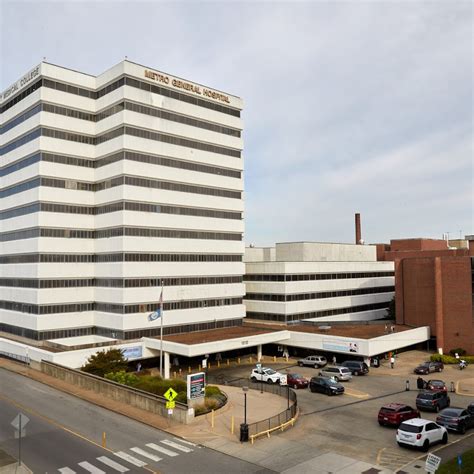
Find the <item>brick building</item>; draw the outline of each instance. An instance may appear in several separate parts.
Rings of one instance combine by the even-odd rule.
[[[390,245],[382,244],[378,245],[377,254],[379,261],[393,261],[395,265],[395,281],[396,323],[411,326],[430,326],[432,336],[436,338],[436,346],[445,353],[454,348],[463,348],[474,355],[474,316],[473,309],[474,287],[474,241],[469,237],[461,248],[452,248],[445,240],[425,239],[412,239],[392,240]]]

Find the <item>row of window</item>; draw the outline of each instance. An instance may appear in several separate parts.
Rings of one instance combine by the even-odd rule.
[[[45,254],[34,253],[28,254],[4,255],[0,256],[0,264],[46,263],[104,263],[127,262],[225,262],[242,262],[243,257],[239,254],[172,254],[150,253],[120,253],[98,254]]]
[[[125,288],[149,287],[172,286],[207,285],[225,284],[242,283],[242,277],[238,276],[230,276],[220,277],[211,276],[207,277],[158,278],[132,278],[128,279],[112,278],[98,278],[64,279],[58,280],[11,278],[0,278],[0,286],[8,287],[27,288],[42,289],[61,288],[94,287]]]
[[[387,286],[383,287],[362,288],[347,290],[329,291],[309,293],[293,294],[277,294],[255,293],[249,293],[245,295],[244,299],[249,300],[270,301],[287,302],[319,299],[340,297],[372,294],[394,292],[395,290],[394,286]]]
[[[86,159],[62,155],[46,153],[37,153],[0,169],[0,177],[7,175],[41,161],[91,168],[97,168],[123,160],[129,160],[138,162],[194,171],[241,179],[241,171],[197,163],[182,161],[175,159],[152,155],[147,155],[139,153],[126,151],[122,151],[103,158],[95,160]]]
[[[361,312],[374,310],[387,309],[389,305],[389,302],[385,302],[381,303],[378,303],[363,305],[340,308],[326,310],[292,314],[280,314],[260,312],[251,312],[247,311],[247,317],[250,319],[254,319],[285,322],[293,322],[305,319],[314,318]]]
[[[161,328],[151,328],[128,331],[124,331],[111,328],[97,327],[97,326],[68,329],[64,329],[45,331],[37,331],[30,329],[11,325],[4,323],[0,323],[0,331],[34,340],[45,340],[88,335],[96,335],[124,340],[138,339],[144,337],[155,337],[160,335]],[[163,336],[208,330],[220,328],[227,328],[231,327],[242,326],[242,318],[237,319],[224,320],[175,326],[167,326],[163,328]]]
[[[240,158],[242,153],[238,150],[227,148],[220,146],[156,132],[128,126],[122,126],[97,136],[86,135],[42,127],[36,129],[10,142],[6,145],[0,148],[0,156],[8,153],[41,136],[87,144],[90,145],[98,145],[123,135],[127,135],[170,144],[233,157]]]
[[[33,227],[35,228],[26,229],[19,231],[0,233],[0,241],[11,241],[42,237],[63,238],[96,239],[128,236],[139,237],[173,238],[236,241],[242,241],[242,234],[236,233],[213,232],[150,228],[130,227],[118,227],[96,230],[49,228]]]
[[[2,113],[9,109],[42,86],[92,99],[98,99],[125,85],[129,86],[196,105],[240,118],[240,111],[232,108],[184,94],[176,91],[128,77],[122,77],[97,91],[94,91],[83,88],[48,79],[41,79],[27,88],[0,107],[0,112]]]
[[[159,302],[144,304],[134,304],[124,305],[109,303],[95,302],[47,305],[36,305],[28,303],[0,300],[0,309],[39,315],[91,311],[97,311],[122,314],[131,314],[141,312],[150,312],[159,308]],[[242,304],[242,298],[219,298],[221,299],[197,300],[189,300],[163,303],[163,311],[190,309],[209,307],[237,305]]]
[[[349,272],[328,273],[306,274],[248,274],[244,276],[244,281],[266,281],[271,282],[282,281],[312,281],[341,279],[362,278],[390,277],[395,275],[393,271],[376,271],[372,272]]]
[[[132,211],[156,213],[205,217],[227,219],[233,219],[240,220],[242,216],[240,212],[220,211],[197,208],[191,208],[144,203],[124,201],[98,206],[79,206],[75,205],[38,202],[21,207],[0,211],[0,220],[3,220],[38,212],[50,212],[89,215],[99,215],[121,211]]]
[[[179,114],[157,109],[127,101],[123,101],[98,113],[89,113],[81,111],[47,103],[41,103],[37,105],[6,123],[0,127],[0,135],[6,132],[42,111],[55,114],[93,122],[98,122],[124,110],[128,110],[142,114],[200,128],[235,137],[240,137],[241,134],[239,130],[200,120]]]
[[[115,187],[125,185],[179,192],[222,197],[233,199],[241,199],[241,192],[218,188],[214,188],[154,179],[149,179],[127,176],[121,176],[95,183],[65,179],[60,179],[44,177],[37,177],[1,190],[0,197],[5,197],[20,193],[37,187],[42,186],[74,190],[96,192]]]

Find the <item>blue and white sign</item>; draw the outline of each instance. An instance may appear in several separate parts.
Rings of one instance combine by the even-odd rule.
[[[122,348],[121,350],[125,359],[130,360],[141,358],[143,355],[143,350],[142,346],[139,346],[135,347],[130,347]]]
[[[161,311],[159,307],[158,309],[151,313],[150,313],[148,317],[149,321],[154,321],[160,318],[161,314]]]
[[[337,340],[323,340],[323,349],[325,350],[343,352],[349,352],[358,353],[359,351],[358,343],[354,342],[349,342]]]

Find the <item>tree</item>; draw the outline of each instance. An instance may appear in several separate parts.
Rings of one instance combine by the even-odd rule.
[[[138,377],[132,373],[128,373],[124,371],[114,372],[106,373],[105,376],[106,379],[114,381],[121,384],[134,387],[139,381],[139,377]]]
[[[127,367],[127,362],[123,355],[122,351],[119,349],[109,349],[111,350],[98,352],[89,357],[86,364],[80,369],[86,372],[102,377],[107,373],[113,372],[126,371]]]
[[[395,299],[395,295],[391,300],[387,309],[386,318],[389,319],[395,320],[396,316]]]

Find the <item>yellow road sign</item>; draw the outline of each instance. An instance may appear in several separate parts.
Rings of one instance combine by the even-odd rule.
[[[173,401],[170,401],[166,402],[166,407],[167,409],[171,409],[175,408],[175,402]]]
[[[165,393],[164,396],[167,400],[171,402],[172,401],[176,398],[178,394],[177,393],[174,389],[170,387]]]

